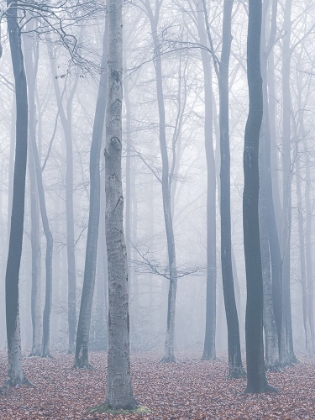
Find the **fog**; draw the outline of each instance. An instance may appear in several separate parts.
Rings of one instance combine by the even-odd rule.
[[[219,87],[222,44],[223,2],[216,1],[134,0],[123,4],[123,96],[122,175],[124,199],[124,223],[128,261],[131,352],[148,351],[163,357],[170,299],[176,300],[175,323],[175,353],[190,352],[203,357],[207,314],[207,272],[212,284],[212,310],[216,311],[216,318],[207,319],[216,325],[215,344],[217,355],[227,355],[227,327],[222,283],[220,205],[220,106]],[[34,318],[37,325],[37,345],[41,347],[47,279],[47,227],[52,235],[52,300],[50,324],[50,352],[74,352],[84,276],[90,205],[90,154],[100,77],[107,69],[101,66],[105,17],[105,9],[96,1],[95,9],[90,5],[73,13],[65,7],[57,10],[57,16],[29,6],[25,14],[18,12],[28,89],[28,153],[22,257],[19,278],[19,298],[22,351],[26,356],[34,350]],[[266,239],[267,259],[263,260],[263,280],[272,286],[275,268],[270,222],[271,201],[275,212],[276,228],[281,254],[283,295],[292,294],[285,302],[287,322],[292,318],[293,344],[295,354],[313,354],[315,349],[313,280],[314,206],[314,36],[315,6],[312,1],[263,0],[262,69],[264,100],[264,119],[261,132],[260,159],[261,174],[269,173],[273,188],[261,178],[260,218],[262,239]],[[244,135],[249,106],[246,67],[248,3],[240,0],[234,2],[232,14],[232,38],[229,68],[229,117],[231,225],[231,257],[236,305],[238,313],[241,350],[245,352],[246,277],[243,239]],[[5,281],[11,221],[15,151],[15,86],[5,17],[1,17],[2,55],[0,62],[0,279],[0,347],[6,349],[5,296]],[[95,285],[90,331],[89,350],[108,350],[108,284],[105,227],[105,129],[100,156],[100,213]],[[47,219],[45,226],[40,201],[39,171],[42,179]],[[170,283],[176,277],[177,293],[169,298]],[[39,166],[36,170],[35,143],[38,150]],[[279,304],[273,295],[273,306]],[[269,141],[270,155],[265,150]]]

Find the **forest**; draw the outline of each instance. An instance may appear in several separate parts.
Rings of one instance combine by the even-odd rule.
[[[315,131],[315,1],[305,0],[0,0],[0,420],[82,419],[315,419],[315,326],[314,322],[315,252],[315,152],[313,138]]]

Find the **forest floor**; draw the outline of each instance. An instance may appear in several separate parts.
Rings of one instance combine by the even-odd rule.
[[[90,371],[72,370],[73,356],[58,354],[52,359],[28,358],[22,359],[26,376],[37,388],[25,388],[5,389],[0,396],[0,420],[29,420],[46,419],[63,420],[70,419],[77,420],[87,419],[168,419],[279,419],[283,420],[296,419],[315,419],[315,358],[301,359],[297,365],[287,368],[284,372],[267,374],[270,384],[278,388],[281,394],[248,395],[243,393],[246,385],[246,379],[234,380],[226,379],[227,369],[226,359],[220,358],[214,362],[205,362],[192,355],[178,355],[178,364],[159,364],[157,355],[143,353],[132,356],[132,376],[135,396],[139,403],[151,410],[150,414],[141,415],[131,415],[87,414],[87,410],[104,402],[106,382],[106,353],[91,353],[90,360],[95,369]],[[4,382],[6,378],[6,355],[0,352],[0,381]]]

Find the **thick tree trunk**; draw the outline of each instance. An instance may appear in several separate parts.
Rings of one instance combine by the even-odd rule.
[[[102,71],[99,86],[94,122],[91,147],[90,156],[90,202],[85,267],[80,312],[77,333],[74,368],[91,368],[88,359],[88,348],[94,290],[96,271],[100,209],[100,153],[101,149],[107,96],[106,85],[107,33],[105,28],[103,42],[103,54],[101,67]]]
[[[8,350],[8,377],[7,384],[10,386],[16,386],[27,382],[22,369],[21,342],[20,333],[19,310],[19,274],[22,250],[24,217],[25,187],[27,152],[28,130],[28,107],[27,86],[21,42],[21,32],[18,22],[16,5],[10,0],[7,2],[8,8],[7,12],[8,32],[15,84],[16,110],[16,146],[13,183],[13,196],[8,256],[5,283],[6,311],[7,342]]]
[[[231,33],[231,19],[233,4],[233,0],[224,0],[222,49],[221,58],[219,69],[219,84],[220,106],[220,152],[221,158],[220,181],[220,201],[221,223],[221,253],[222,275],[225,306],[228,330],[229,377],[238,378],[244,376],[245,373],[242,365],[240,343],[239,325],[235,297],[232,265],[231,244],[231,221],[230,198],[230,157],[229,134],[229,65],[231,45],[232,38]]]
[[[123,199],[121,165],[122,143],[122,78],[123,74],[122,67],[122,0],[108,0],[109,39],[108,56],[108,72],[107,83],[108,89],[106,119],[105,173],[106,203],[106,235],[108,262],[109,310],[108,318],[109,332],[108,366],[106,400],[106,406],[115,409],[133,409],[137,406],[133,394],[130,372],[129,309],[128,294],[128,268],[123,225]]]
[[[258,162],[260,131],[263,113],[263,98],[260,62],[260,52],[262,9],[262,0],[252,0],[249,4],[249,20],[247,44],[247,72],[249,91],[249,113],[245,131],[244,164],[244,180],[243,213],[245,260],[247,290],[246,323],[245,329],[246,335],[247,386],[246,392],[251,393],[267,392],[271,390],[267,382],[265,371],[263,336],[263,286],[260,244],[258,205],[259,199],[259,168]]]
[[[207,52],[202,49],[201,53],[203,69],[205,105],[205,123],[204,128],[205,144],[207,164],[207,281],[206,304],[206,327],[203,354],[202,358],[206,360],[214,360],[216,357],[215,343],[216,327],[216,170],[213,146],[213,98],[212,79],[211,58]],[[202,15],[198,10],[198,31],[201,44],[207,45],[207,38]]]
[[[30,198],[31,224],[32,269],[31,312],[33,333],[32,338],[32,348],[30,356],[41,356],[42,352],[42,344],[41,335],[42,331],[41,310],[40,288],[41,268],[41,255],[40,242],[39,203],[35,164],[32,152],[29,157],[29,176]],[[29,147],[36,139],[36,115],[35,92],[35,81],[37,73],[38,55],[38,47],[34,38],[29,35],[24,38],[25,60],[25,69],[27,77],[28,88],[29,112]],[[32,55],[34,51],[35,56]]]

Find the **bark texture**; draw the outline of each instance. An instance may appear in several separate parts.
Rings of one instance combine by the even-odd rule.
[[[108,367],[106,399],[105,405],[114,409],[133,409],[137,406],[133,394],[130,372],[129,312],[128,291],[128,273],[126,249],[123,225],[123,201],[121,159],[122,149],[122,60],[122,0],[109,0],[107,4],[108,8],[109,35],[107,76],[107,84],[108,88],[106,118],[105,174],[106,204],[106,236],[108,260],[108,293],[109,305],[108,322],[109,334]]]

